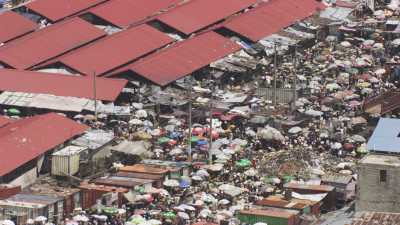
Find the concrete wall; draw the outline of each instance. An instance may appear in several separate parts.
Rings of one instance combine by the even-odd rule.
[[[364,164],[360,163],[359,167],[356,202],[356,211],[370,211],[389,212],[393,212],[400,213],[400,167],[396,166],[376,164]],[[380,170],[387,170],[387,182],[380,182]]]

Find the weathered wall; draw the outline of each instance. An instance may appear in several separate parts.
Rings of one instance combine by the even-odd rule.
[[[392,166],[386,165],[381,165],[361,164],[359,167],[358,182],[357,187],[356,210],[359,211],[368,211],[391,212],[395,212],[400,213],[400,168]],[[387,182],[380,182],[380,170],[387,170]]]

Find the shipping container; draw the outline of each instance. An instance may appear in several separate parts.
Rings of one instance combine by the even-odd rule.
[[[269,224],[274,225],[296,225],[300,224],[299,213],[295,211],[290,210],[276,209],[270,209],[266,210],[262,209],[250,209],[248,210],[243,210],[238,213],[236,217],[243,223],[250,224],[260,223],[260,222]]]
[[[87,150],[87,148],[85,147],[73,146],[68,146],[52,154],[52,169],[51,171],[52,175],[59,176],[74,175],[79,172],[80,156],[82,152]]]

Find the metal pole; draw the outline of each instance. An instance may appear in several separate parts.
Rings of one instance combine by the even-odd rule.
[[[273,74],[274,79],[274,83],[273,100],[274,106],[276,109],[277,101],[277,53],[276,42],[274,42],[274,76]]]
[[[214,86],[214,85],[212,82],[211,93],[209,107],[210,118],[210,122],[209,139],[209,148],[208,152],[209,160],[209,164],[212,164],[212,155],[211,153],[213,140],[212,139],[212,134],[213,128],[212,124],[213,114],[213,93],[215,89]],[[210,75],[209,81],[212,81],[211,72]]]
[[[189,77],[189,100],[188,111],[188,127],[189,131],[188,140],[188,159],[191,163],[192,159],[192,149],[191,145],[192,131],[192,77]]]
[[[293,111],[295,107],[295,103],[297,99],[297,45],[295,45],[294,56],[294,60],[293,64],[295,65],[293,65],[294,71],[293,69],[294,73],[293,90]]]
[[[93,92],[94,96],[94,105],[95,115],[95,119],[97,122],[97,97],[96,82],[96,72],[94,72],[93,75],[93,88],[94,94]]]

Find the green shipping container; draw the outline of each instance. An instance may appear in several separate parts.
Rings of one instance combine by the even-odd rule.
[[[236,217],[243,223],[250,224],[254,224],[260,222],[266,223],[269,225],[297,225],[297,214],[291,213],[285,210],[275,209],[277,210],[251,209],[249,210],[243,210],[238,213]]]

